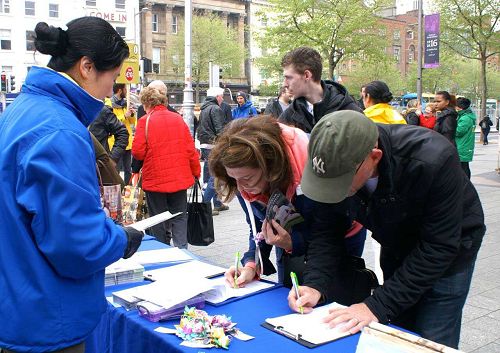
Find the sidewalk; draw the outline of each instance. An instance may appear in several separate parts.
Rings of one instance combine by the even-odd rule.
[[[485,214],[487,230],[478,258],[470,292],[464,309],[460,349],[466,352],[483,353],[500,353],[500,180],[500,175],[496,172],[498,153],[498,135],[495,131],[489,134],[490,145],[484,146],[480,144],[476,145],[474,159],[471,164],[472,180],[480,196]],[[248,246],[248,226],[245,221],[244,214],[236,199],[229,204],[230,209],[214,217],[215,233],[215,242],[207,247],[200,247],[190,246],[189,250],[213,263],[228,267],[233,264],[236,251],[245,251]],[[379,274],[375,259],[378,248],[378,244],[369,237],[366,242],[363,255],[368,267],[373,269]],[[274,275],[266,278],[276,281],[278,276]]]

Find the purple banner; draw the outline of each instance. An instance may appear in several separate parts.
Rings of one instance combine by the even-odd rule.
[[[439,67],[439,47],[440,25],[440,14],[432,14],[424,17],[425,23],[424,61],[424,68],[435,68]]]

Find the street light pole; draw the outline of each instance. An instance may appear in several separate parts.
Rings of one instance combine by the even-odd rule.
[[[417,62],[417,101],[420,106],[422,99],[422,58],[423,40],[422,36],[423,18],[423,0],[418,0],[418,40],[417,57],[418,55]]]
[[[191,48],[192,28],[192,0],[185,0],[185,65],[184,74],[185,78],[183,94],[183,117],[194,137],[194,103],[193,99],[192,76],[192,60],[191,56],[192,52]]]
[[[139,28],[137,28],[136,23],[136,17],[141,14],[150,10],[148,7],[142,7],[141,10],[136,13],[134,13],[134,44],[137,45],[139,52],[139,57],[141,61],[142,55],[142,49],[140,43],[137,43],[137,34],[138,30],[140,33],[140,26],[141,22],[139,19]],[[140,73],[140,80],[141,86],[144,82],[144,66],[142,63]]]

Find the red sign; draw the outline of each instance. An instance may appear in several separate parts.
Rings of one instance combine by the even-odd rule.
[[[129,67],[126,68],[125,72],[125,76],[126,80],[131,81],[134,79],[134,72],[133,68],[129,66]]]

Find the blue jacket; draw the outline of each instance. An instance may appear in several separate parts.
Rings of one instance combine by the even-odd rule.
[[[101,110],[103,103],[91,96],[76,84],[57,72],[44,68],[32,67],[20,94],[0,118],[0,189],[2,193],[0,200],[0,298],[0,347],[19,352],[41,352],[58,350],[82,342],[97,324],[107,305],[104,293],[104,268],[123,256],[127,242],[125,232],[106,216],[101,208],[92,141],[86,128]]]
[[[258,114],[256,110],[253,106],[251,101],[246,101],[242,106],[238,106],[233,109],[232,114],[233,119],[246,118],[256,116]]]

